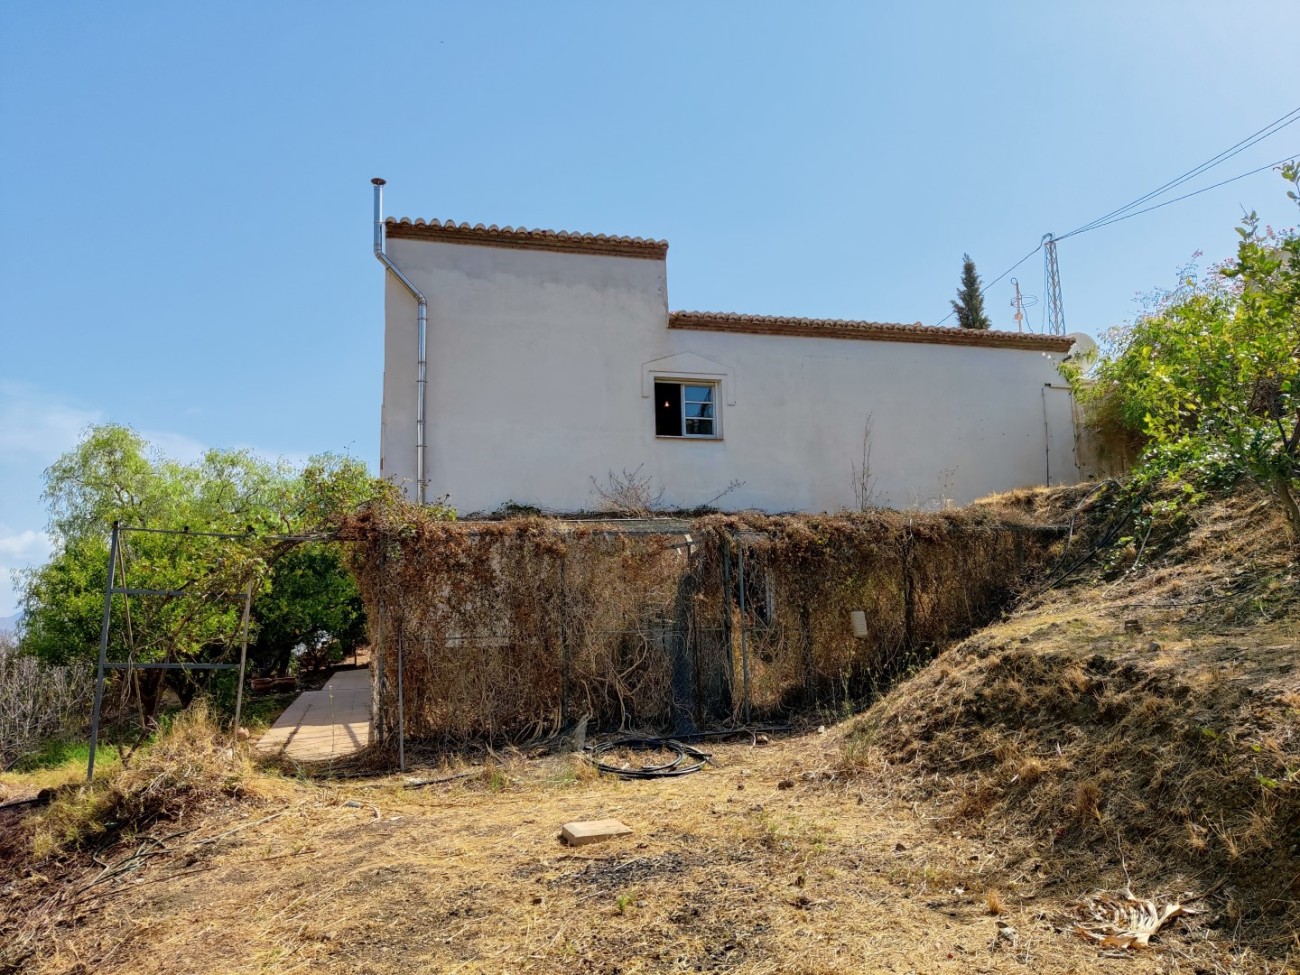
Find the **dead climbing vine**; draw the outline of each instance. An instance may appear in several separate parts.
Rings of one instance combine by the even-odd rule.
[[[1024,520],[1013,524],[987,509],[926,514],[879,511],[821,516],[712,515],[647,533],[609,522],[524,517],[494,522],[455,522],[403,502],[389,501],[354,516],[344,528],[386,685],[394,688],[401,651],[407,736],[448,741],[518,741],[548,734],[586,714],[599,729],[664,727],[684,719],[706,725],[812,707],[852,708],[940,645],[995,616],[1052,546],[1052,538]],[[383,738],[396,726],[396,695],[379,694],[376,723]],[[866,614],[868,636],[855,639],[850,619],[856,609]]]

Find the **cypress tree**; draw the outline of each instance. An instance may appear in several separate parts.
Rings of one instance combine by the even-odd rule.
[[[991,322],[984,310],[980,281],[973,261],[968,254],[964,254],[961,286],[958,291],[958,299],[951,304],[957,317],[959,327],[971,329],[990,329]]]

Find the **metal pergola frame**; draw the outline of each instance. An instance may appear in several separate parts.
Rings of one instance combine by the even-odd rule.
[[[116,520],[112,523],[93,705],[86,781],[93,781],[107,671],[169,670],[192,671],[239,671],[233,734],[237,736],[242,714],[242,700],[246,671],[249,625],[254,580],[250,577],[241,597],[232,594],[226,598],[242,598],[243,604],[240,627],[240,663],[184,662],[165,662],[143,663],[129,659],[125,661],[108,661],[108,647],[113,598],[119,595],[127,600],[125,606],[129,640],[131,640],[129,598],[135,596],[170,598],[189,595],[185,590],[134,588],[126,585],[126,571],[120,543],[124,533],[132,532],[236,540],[254,540],[295,543],[334,540],[334,534],[306,534],[294,535],[192,531],[188,529],[167,529],[124,525]],[[119,573],[122,585],[117,585]]]

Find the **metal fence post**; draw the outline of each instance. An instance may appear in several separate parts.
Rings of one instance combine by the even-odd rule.
[[[912,565],[913,538],[909,521],[904,539],[903,554],[904,632],[904,646],[905,662],[910,663],[913,654],[915,641],[915,598]]]
[[[569,640],[569,612],[567,578],[567,553],[561,557],[560,570],[560,589],[559,616],[561,664],[561,703],[560,728],[562,732],[569,726],[569,690],[571,662]]]
[[[817,685],[813,649],[813,641],[810,609],[806,600],[800,604],[799,615],[801,647],[803,660],[805,700],[809,706],[818,703],[816,689]],[[834,690],[830,695],[834,700]]]
[[[241,627],[241,649],[237,688],[234,727],[234,736],[237,743],[241,721],[243,690],[246,673],[249,625],[253,587],[254,583],[251,577],[246,588]]]
[[[404,698],[403,672],[404,668],[404,631],[398,635],[397,656],[398,737],[399,755],[399,771],[406,772],[405,747]]]
[[[104,686],[113,592],[115,580],[119,539],[119,522],[115,520],[112,525],[106,587],[104,600],[98,660],[92,714],[91,733],[87,772],[87,783],[93,781],[94,768],[99,735],[99,730]]]
[[[371,680],[371,709],[370,720],[372,739],[378,743],[383,737],[382,711],[383,707],[382,688],[382,648],[384,633],[384,610],[382,596],[376,598],[376,613],[374,637],[371,646],[370,658],[368,667]]]
[[[733,705],[734,685],[735,677],[733,647],[731,585],[731,552],[729,539],[724,535],[720,542],[722,549],[722,583],[721,604],[723,608],[722,629],[725,652],[725,685],[727,689],[726,707],[729,713]]]
[[[743,699],[743,713],[746,724],[750,723],[751,711],[749,668],[747,645],[746,595],[745,584],[745,560],[743,543],[737,545],[739,600]]]

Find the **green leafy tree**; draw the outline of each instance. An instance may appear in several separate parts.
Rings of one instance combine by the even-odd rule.
[[[953,310],[956,315],[959,327],[970,329],[989,329],[992,323],[985,313],[980,280],[975,264],[968,254],[964,253],[961,284],[957,294],[957,300],[951,302]]]
[[[341,568],[337,547],[307,543],[291,550],[273,566],[270,587],[256,602],[257,637],[253,655],[263,668],[282,675],[287,672],[299,647],[314,661],[341,658],[364,643],[366,636],[366,619],[360,595],[351,576]]]
[[[358,461],[328,455],[312,458],[303,470],[257,458],[247,451],[209,451],[197,463],[183,464],[159,455],[133,430],[116,424],[91,428],[77,446],[47,469],[45,494],[55,551],[48,564],[28,572],[23,583],[24,628],[21,648],[46,662],[59,664],[96,659],[98,651],[110,528],[114,521],[137,528],[188,530],[187,535],[129,531],[121,535],[118,575],[134,588],[180,590],[183,596],[115,599],[109,632],[114,654],[133,654],[137,661],[202,661],[230,657],[239,635],[243,593],[252,585],[253,666],[268,669],[286,661],[301,640],[340,646],[361,638],[365,625],[354,583],[333,546],[305,546],[264,536],[328,532],[341,516],[386,490]],[[165,679],[186,699],[194,691],[196,678],[174,671],[140,671],[132,688],[144,716],[152,715]],[[213,538],[203,532],[235,533],[235,538]]]
[[[1116,336],[1109,354],[1100,361],[1093,384],[1079,384],[1092,423],[1107,433],[1135,436],[1144,448],[1136,474],[1140,481],[1180,480],[1189,494],[1248,476],[1272,492],[1287,515],[1295,537],[1300,542],[1300,512],[1296,500],[1300,471],[1300,233],[1262,230],[1253,212],[1240,227],[1236,256],[1201,282],[1190,276],[1130,328]],[[1284,178],[1300,189],[1300,170],[1285,166]],[[1294,188],[1287,195],[1300,202]]]

